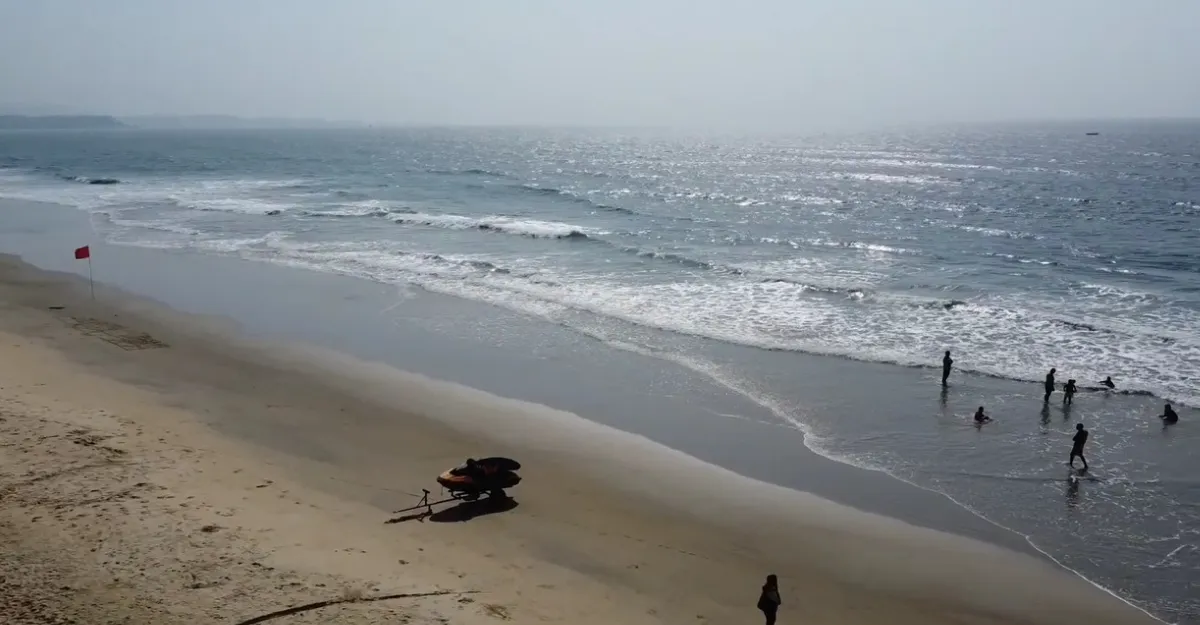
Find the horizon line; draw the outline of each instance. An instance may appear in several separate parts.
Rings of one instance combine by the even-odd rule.
[[[140,114],[86,113],[49,113],[45,114],[11,113],[0,110],[0,116],[38,118],[94,117],[128,121],[158,119],[183,121],[208,119],[297,125],[296,129],[303,129],[303,125],[390,129],[545,129],[691,131],[760,133],[765,132],[802,133],[873,131],[924,128],[966,127],[977,126],[1055,124],[1086,124],[1188,122],[1200,122],[1200,113],[1193,115],[1161,115],[1054,117],[1019,117],[975,120],[899,121],[865,124],[827,123],[825,129],[812,127],[806,129],[781,127],[767,128],[736,124],[691,124],[679,125],[630,123],[626,124],[571,122],[549,124],[532,122],[474,122],[370,121],[335,119],[316,117],[296,117],[261,115],[243,115],[223,113],[162,113]]]

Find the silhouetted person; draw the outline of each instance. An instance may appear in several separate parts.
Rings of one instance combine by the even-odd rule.
[[[1044,402],[1048,402],[1051,395],[1055,389],[1055,377],[1056,369],[1052,368],[1047,375],[1045,379],[1044,386],[1045,393],[1044,396]]]
[[[1115,384],[1109,375],[1105,380],[1099,383],[1108,389],[1111,390],[1115,389]]]
[[[992,419],[984,413],[984,407],[980,406],[974,415],[974,420],[977,424],[981,424],[986,423],[991,421]]]
[[[479,464],[474,458],[467,458],[464,467],[464,473],[469,477],[478,482],[483,480],[486,476],[486,472],[483,466]]]
[[[1074,469],[1074,461],[1077,456],[1083,463],[1083,469],[1085,472],[1088,468],[1088,464],[1083,453],[1084,447],[1089,435],[1088,431],[1084,429],[1083,424],[1076,424],[1076,433],[1073,437],[1073,444],[1070,455],[1069,464]]]
[[[766,625],[774,625],[776,621],[776,615],[781,602],[776,575],[772,574],[767,576],[765,584],[762,586],[762,590],[756,606],[764,613]]]
[[[1169,403],[1164,406],[1164,412],[1160,417],[1164,422],[1164,424],[1173,424],[1178,422],[1179,417],[1170,404]]]
[[[1071,404],[1073,400],[1073,396],[1077,391],[1076,381],[1070,378],[1064,386],[1063,390],[1064,394],[1063,401],[1064,404]]]
[[[945,386],[951,371],[953,360],[951,357],[951,352],[947,349],[942,360],[942,377],[941,382],[943,386]]]

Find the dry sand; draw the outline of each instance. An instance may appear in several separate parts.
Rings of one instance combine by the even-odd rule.
[[[234,338],[219,320],[192,318],[102,287],[94,304],[75,278],[46,274],[8,257],[0,265],[0,623],[252,623],[282,610],[327,601],[338,603],[273,616],[273,623],[755,623],[758,587],[766,572],[780,575],[785,623],[1150,623],[1154,620],[1077,578],[1033,558],[844,508],[804,494],[762,485],[565,414],[302,347],[261,345]],[[388,512],[411,504],[437,473],[469,456],[516,456],[526,467],[509,509],[443,506],[428,519]]]

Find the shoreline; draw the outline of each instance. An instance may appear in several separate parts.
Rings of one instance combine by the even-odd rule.
[[[507,430],[495,444],[521,451],[518,457],[535,458],[590,485],[581,501],[610,501],[621,513],[606,519],[636,526],[636,535],[693,534],[691,548],[730,565],[707,581],[706,593],[730,598],[724,571],[744,570],[751,589],[757,583],[749,571],[775,563],[787,585],[789,577],[834,590],[848,583],[878,591],[882,615],[921,606],[912,616],[925,622],[948,609],[1034,622],[1089,613],[1102,622],[1154,622],[1121,602],[1104,605],[1109,600],[1082,581],[1035,559],[974,541],[919,528],[855,510],[781,487],[758,483],[639,437],[616,431],[569,414],[444,383],[349,358],[333,359],[327,351],[308,348],[279,349],[274,369],[245,355],[244,348],[213,342],[217,328],[183,327],[179,319],[157,320],[147,311],[155,306],[133,302],[142,312],[122,311],[126,324],[165,336],[170,348],[146,355],[160,360],[154,373],[128,361],[134,353],[111,349],[89,338],[74,336],[67,326],[47,328],[44,321],[34,325],[60,346],[71,344],[83,361],[99,360],[111,376],[138,378],[184,406],[212,403],[211,388],[231,383],[233,373],[209,364],[223,358],[238,362],[244,371],[275,372],[260,384],[281,386],[273,393],[294,394],[296,380],[317,380],[295,356],[300,354],[330,365],[328,369],[356,374],[342,379],[322,377],[322,385],[336,385],[322,394],[344,398],[371,389],[353,418],[336,418],[348,433],[360,428],[366,435],[305,453],[299,432],[290,442],[289,429],[311,428],[326,432],[331,425],[309,413],[300,421],[257,418],[257,424],[237,420],[232,413],[200,420],[224,435],[244,440],[269,439],[293,449],[289,469],[308,478],[310,488],[326,492],[340,487],[319,484],[313,475],[352,456],[372,458],[360,475],[378,475],[395,450],[379,443],[379,434],[396,426],[367,416],[365,408],[404,405],[406,414],[430,420],[434,411],[456,434],[433,436],[444,445],[461,448],[462,444],[445,442],[473,438],[480,414],[489,414],[508,426],[524,421],[526,425]],[[42,309],[49,299],[65,303],[71,290],[69,309],[102,310],[105,304],[90,304],[81,298],[78,289],[62,289],[61,278],[27,267],[18,270],[17,284],[7,284],[8,296],[34,286],[24,309],[29,319],[52,314]],[[966,571],[995,580],[1008,592],[965,598],[951,590]],[[912,571],[898,564],[932,548],[945,558],[936,571]],[[648,472],[675,478],[680,488],[663,493],[635,480]],[[565,564],[589,571],[596,554],[573,549]],[[1025,596],[1041,608],[1036,615],[1011,606],[1012,591]],[[721,544],[737,545],[738,555],[714,549],[707,538],[719,535]],[[207,390],[196,376],[180,385],[179,367],[204,375]],[[502,530],[523,533],[500,514],[486,518],[504,524]],[[559,543],[550,555],[543,550],[539,557],[562,560],[565,544]],[[578,466],[603,467],[601,477],[572,471]],[[738,614],[734,606],[716,603],[713,614]],[[266,390],[241,388],[240,392],[261,402]],[[798,598],[811,595],[811,588],[796,587],[784,589]],[[795,561],[810,562],[816,570],[796,571]],[[225,408],[238,406],[240,399],[221,396]],[[646,592],[667,582],[642,581]],[[185,347],[190,351],[186,358],[166,354]],[[671,519],[672,527],[664,530],[653,519]],[[721,515],[713,512],[713,499],[722,500]],[[445,426],[422,421],[423,427],[441,431]],[[310,456],[324,454],[328,460],[315,464]],[[241,417],[250,416],[246,406],[240,406]],[[254,359],[267,355],[253,349]],[[589,519],[575,518],[576,523],[589,523]],[[782,552],[792,556],[777,561]]]
[[[785,416],[782,410],[774,406],[763,404],[764,408],[790,421],[803,432],[806,449],[824,459],[862,471],[883,475],[892,480],[945,500],[982,521],[1020,539],[1032,552],[1125,604],[1160,622],[1164,621],[1133,601],[1121,595],[1081,572],[1072,568],[1034,541],[1034,537],[1019,531],[987,516],[982,512],[949,494],[907,478],[888,468],[857,461],[830,451],[822,450],[812,439],[816,437],[810,426]],[[868,361],[836,354],[805,353],[806,355],[821,358],[834,358],[851,362],[900,367],[907,369],[924,369],[940,372],[940,366],[908,365],[892,362]],[[654,356],[692,370],[711,378],[715,382],[745,395],[751,396],[728,381],[694,367],[692,363],[676,358]],[[1021,383],[1030,381],[972,371],[956,372],[959,377],[965,374],[1000,381]],[[980,539],[998,546],[1016,550],[1011,544],[989,537]],[[1114,394],[1126,396],[1154,396],[1150,393],[1138,392],[1119,392]],[[641,349],[621,347],[637,353],[642,353]],[[831,499],[836,502],[840,499],[834,494]],[[763,481],[773,486],[777,484]]]
[[[485,357],[475,368],[493,373],[511,365],[503,357],[455,348],[452,357],[435,353],[445,348],[444,337],[429,339],[403,332],[364,339],[388,345],[417,341],[411,349],[421,354],[420,360],[393,360],[389,351],[371,343],[358,343],[354,357],[408,370],[415,366],[432,379],[450,381],[470,389],[479,388],[494,395],[511,396],[587,416],[586,420],[652,439],[672,452],[679,449],[703,462],[727,468],[754,481],[812,493],[850,507],[901,520],[910,524],[977,539],[1044,559],[1139,610],[1143,610],[1054,557],[1029,537],[958,501],[946,493],[908,479],[890,470],[862,465],[834,450],[816,451],[805,437],[803,451],[788,446],[800,440],[798,432],[766,423],[762,434],[745,438],[740,445],[766,445],[758,458],[728,455],[729,448],[738,448],[737,441],[722,439],[726,435],[742,436],[745,422],[693,413],[709,409],[702,399],[689,400],[688,417],[701,421],[667,421],[653,428],[651,422],[611,420],[575,404],[574,383],[583,372],[573,371],[557,383],[566,393],[545,398],[520,392],[510,395],[511,383],[477,384],[479,378],[459,377],[463,354]],[[224,334],[245,335],[274,342],[308,341],[315,336],[320,347],[340,346],[344,328],[371,322],[352,309],[381,299],[392,308],[401,303],[418,308],[414,315],[449,314],[445,324],[459,329],[478,320],[469,316],[459,319],[458,305],[449,310],[441,300],[457,300],[451,296],[404,293],[395,287],[341,275],[328,274],[181,251],[152,250],[93,242],[93,253],[99,250],[109,276],[122,279],[116,297],[142,300],[146,293],[166,293],[169,297],[150,300],[151,307],[170,306],[172,311],[185,311],[191,322],[215,325]],[[87,284],[79,273],[79,265],[63,256],[61,247],[92,236],[90,227],[71,236],[72,225],[89,219],[70,207],[47,205],[50,228],[29,231],[52,241],[26,245],[18,236],[5,242],[4,249],[12,249],[14,240],[41,262],[47,259],[78,284]],[[304,323],[305,314],[284,304],[259,300],[244,305],[236,300],[238,291],[252,295],[280,277],[318,297],[332,296],[333,302],[321,304],[320,313],[332,315],[326,320],[330,334]],[[859,371],[863,366],[906,379],[913,376],[906,368],[841,359],[828,362],[822,356],[805,357],[820,366]],[[670,428],[704,430],[725,444],[693,447],[690,438],[673,438]],[[202,288],[195,283],[214,278],[230,282],[231,288]],[[1003,380],[984,379],[984,387],[1004,387]],[[776,455],[789,458],[790,467],[770,460]],[[496,315],[491,306],[479,305],[488,317]],[[227,306],[235,305],[236,314],[226,317]],[[417,330],[438,330],[417,324]],[[613,385],[623,393],[630,387]],[[818,404],[813,409],[832,413]],[[590,337],[583,342],[607,341]],[[204,299],[216,297],[217,306]],[[606,402],[618,399],[613,396],[604,396]],[[645,379],[631,379],[640,386]],[[811,461],[804,458],[812,450]],[[416,318],[404,317],[406,323]]]
[[[117,281],[118,297],[148,298],[154,304],[198,318],[201,323],[215,323],[228,332],[262,339],[309,344],[461,385],[582,414],[588,420],[653,440],[756,480],[816,494],[853,507],[930,528],[984,540],[1003,547],[1042,556],[1025,538],[963,507],[940,492],[909,483],[888,472],[813,446],[814,432],[761,402],[757,396],[689,365],[609,344],[605,338],[491,306],[436,293],[405,293],[400,289],[355,277],[173,250],[147,249],[93,242],[93,255],[104,258],[106,277]],[[521,363],[532,370],[498,381],[494,378],[511,370],[511,352],[499,355],[478,351],[480,344],[475,338],[459,346],[453,336],[464,327],[481,326],[480,334],[505,333],[504,322],[526,325],[525,336],[558,334],[547,341],[546,351],[571,350],[594,343],[643,360],[635,370],[596,397],[576,397],[578,381],[614,374],[613,366],[563,374],[555,356],[536,356]],[[46,204],[53,209],[49,230],[27,233],[50,236],[50,242],[30,245],[20,238],[5,242],[0,232],[0,250],[16,252],[25,262],[85,284],[77,262],[53,248],[73,245],[79,237],[92,237],[90,222],[74,208]],[[672,395],[697,392],[690,381],[668,373],[649,381],[638,375],[663,368],[693,373],[713,388],[698,402],[689,398],[679,403],[619,402],[632,385],[676,387]],[[706,442],[678,432],[712,430],[714,439],[744,438],[744,422],[761,429],[742,443],[763,448],[757,458],[729,454],[731,446]],[[390,327],[366,312],[373,303],[385,312],[399,306],[420,308],[404,317],[412,328]],[[318,314],[308,314],[283,302],[308,291],[324,298]],[[296,283],[278,302],[252,298],[282,278]],[[519,378],[560,375],[553,384],[532,386]],[[661,424],[628,416],[645,412],[675,421]],[[451,332],[416,319],[445,317]],[[770,456],[786,457],[798,466],[785,472]],[[224,288],[175,285],[200,285],[218,275]],[[368,336],[341,330],[369,326]],[[412,345],[398,353],[389,346]],[[422,354],[418,359],[405,355],[408,350]],[[463,302],[475,311],[463,314]],[[78,230],[83,221],[87,233]]]

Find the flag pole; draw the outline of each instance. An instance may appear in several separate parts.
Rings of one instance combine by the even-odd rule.
[[[89,271],[89,281],[91,294],[91,298],[95,301],[94,282],[93,271],[92,266],[92,262],[90,253],[88,257]]]

